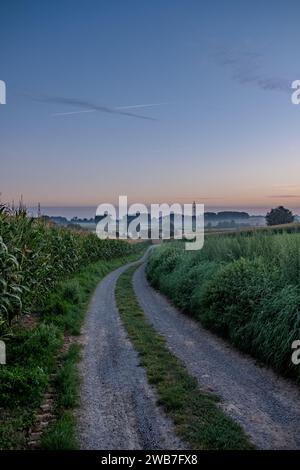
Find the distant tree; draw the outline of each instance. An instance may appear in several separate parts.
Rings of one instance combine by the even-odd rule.
[[[205,212],[204,215],[204,220],[207,221],[215,220],[217,218],[217,214],[214,212]]]
[[[237,219],[247,219],[250,217],[248,213],[247,212],[233,211],[222,211],[217,213],[217,218],[220,219],[234,220]]]
[[[294,216],[290,210],[281,206],[279,206],[276,208],[271,209],[271,211],[267,213],[266,218],[267,225],[271,226],[272,225],[277,225],[291,223],[294,221]]]

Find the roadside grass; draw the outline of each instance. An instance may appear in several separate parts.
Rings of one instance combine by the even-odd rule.
[[[42,437],[41,441],[41,445],[42,449],[47,450],[78,450],[78,445],[75,432],[76,426],[76,420],[74,414],[70,411],[64,411],[57,420],[50,428]]]
[[[162,406],[169,417],[173,420],[177,434],[193,449],[197,450],[208,449],[254,449],[252,445],[240,426],[223,413],[218,404],[218,399],[215,395],[202,392],[197,383],[196,379],[189,374],[182,363],[168,350],[164,337],[159,335],[146,319],[142,310],[135,296],[132,284],[132,275],[137,267],[133,267],[126,271],[118,280],[116,290],[116,301],[123,322],[129,337],[140,356],[140,363],[146,370],[149,382],[155,387],[159,398],[158,403]]]
[[[72,449],[77,448],[76,437],[76,425],[73,413],[78,403],[79,383],[77,369],[80,353],[80,346],[72,343],[68,352],[63,359],[62,368],[58,369],[57,356],[62,345],[64,335],[79,335],[91,295],[97,285],[107,274],[125,263],[138,259],[146,249],[147,244],[137,244],[130,255],[109,260],[103,260],[90,264],[79,272],[56,286],[56,290],[48,295],[40,312],[38,324],[30,329],[16,328],[7,342],[7,365],[0,367],[0,449],[26,449],[26,432],[34,424],[36,412],[41,404],[50,379],[50,374],[58,374],[55,383],[55,420],[50,429],[46,429],[42,438],[42,447],[49,449]]]
[[[76,437],[76,421],[72,411],[79,405],[79,384],[80,384],[77,364],[79,360],[81,347],[77,344],[71,344],[68,351],[64,356],[62,366],[57,375],[55,383],[56,397],[55,406],[56,420],[46,431],[43,435],[41,441],[41,445],[42,449],[55,450],[71,450],[78,449],[78,445]]]
[[[78,372],[76,365],[80,358],[80,354],[81,346],[78,344],[71,344],[68,351],[63,359],[63,365],[57,374],[56,383],[57,396],[56,403],[58,409],[70,409],[74,408],[78,405],[79,401],[79,397],[78,388],[80,382]]]
[[[45,307],[42,312],[43,321],[48,324],[52,324],[56,326],[62,331],[67,334],[74,335],[80,335],[81,328],[90,296],[97,284],[110,272],[132,259],[136,259],[136,255],[133,256],[115,259],[108,261],[101,261],[91,264],[85,269],[80,272],[71,279],[61,283],[55,293],[51,293],[48,298]],[[74,293],[70,295],[70,286],[74,286]]]

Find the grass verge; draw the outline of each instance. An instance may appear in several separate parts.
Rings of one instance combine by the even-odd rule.
[[[225,415],[218,405],[218,399],[215,395],[203,393],[199,388],[196,379],[189,374],[182,363],[170,352],[163,337],[159,335],[146,319],[143,312],[136,299],[132,284],[132,276],[136,266],[128,270],[119,278],[116,289],[116,300],[121,317],[130,339],[140,356],[140,363],[146,370],[149,382],[155,387],[159,397],[159,402],[163,407],[168,416],[173,420],[177,434],[193,449],[253,449],[252,445],[240,426]]]
[[[55,411],[57,418],[54,423],[50,426],[42,436],[41,445],[42,449],[55,450],[74,450],[78,449],[78,445],[76,437],[76,421],[72,411],[78,406],[79,400],[79,378],[77,364],[80,357],[80,346],[77,344],[71,344],[68,351],[64,356],[62,366],[57,376],[55,385],[56,393]]]

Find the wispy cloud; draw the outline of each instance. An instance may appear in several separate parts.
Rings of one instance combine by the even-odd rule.
[[[215,59],[219,65],[228,69],[232,73],[232,78],[242,85],[248,84],[252,84],[265,91],[277,91],[290,93],[292,80],[286,78],[269,76],[262,72],[263,55],[253,52],[238,50],[223,48],[219,48],[218,51],[213,54]]]
[[[120,115],[132,117],[140,119],[155,121],[157,119],[147,116],[127,111],[127,109],[144,108],[148,107],[159,106],[166,103],[139,104],[126,106],[112,107],[101,105],[91,102],[74,98],[56,97],[44,95],[38,95],[25,94],[34,100],[46,103],[54,103],[86,108],[87,109],[76,111],[65,112],[59,113],[54,113],[53,116],[59,116],[93,112],[100,112]]]
[[[272,198],[277,198],[275,199],[282,198],[280,199],[287,198],[300,198],[300,195],[294,194],[279,194],[275,195],[271,195],[267,197]]]

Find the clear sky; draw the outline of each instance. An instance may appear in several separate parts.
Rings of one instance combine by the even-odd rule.
[[[242,208],[259,211],[282,203],[296,210],[300,207],[300,106],[291,105],[291,81],[300,79],[299,49],[300,31],[300,2],[296,0],[273,1],[213,0],[153,0],[149,1],[115,0],[58,1],[2,0],[0,4],[0,79],[7,83],[7,105],[0,105],[0,153],[1,159],[0,190],[4,201],[18,200],[21,193],[28,206],[40,202],[44,206],[87,206],[116,201],[119,194],[126,194],[132,202],[190,202],[194,199],[208,208]],[[137,114],[154,119],[141,119],[118,111]],[[127,107],[147,104],[156,104],[148,107]],[[110,112],[103,112],[102,106],[106,106]]]

